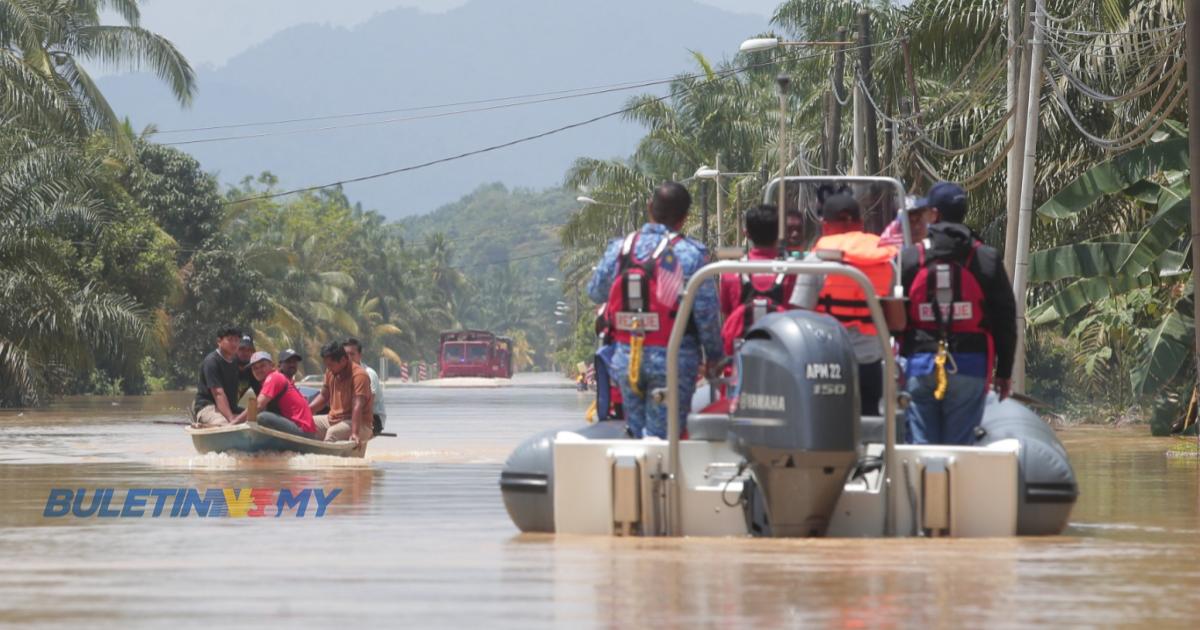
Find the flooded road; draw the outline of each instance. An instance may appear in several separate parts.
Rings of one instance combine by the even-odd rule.
[[[293,627],[454,626],[483,622],[489,627],[698,625],[703,626],[937,627],[1132,626],[1193,627],[1200,603],[1200,465],[1194,460],[1169,460],[1163,455],[1173,441],[1140,437],[1147,430],[1075,429],[1061,433],[1079,478],[1082,493],[1065,536],[1048,539],[942,540],[877,540],[621,539],[518,535],[504,511],[496,484],[500,466],[512,446],[540,429],[577,424],[589,400],[571,390],[519,388],[481,390],[388,389],[389,429],[400,437],[373,440],[365,462],[306,456],[288,459],[197,455],[179,425],[191,397],[175,393],[128,399],[72,399],[41,411],[0,412],[0,626],[31,624],[71,627],[199,627],[286,624]],[[342,488],[323,518],[48,518],[42,515],[51,488],[131,488]]]

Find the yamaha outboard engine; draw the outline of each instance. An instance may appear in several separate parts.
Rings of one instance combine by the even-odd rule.
[[[732,447],[746,459],[766,506],[770,535],[780,537],[823,536],[847,477],[858,458],[860,407],[857,365],[850,338],[837,319],[804,310],[766,315],[749,331],[739,352],[740,387],[731,429]]]

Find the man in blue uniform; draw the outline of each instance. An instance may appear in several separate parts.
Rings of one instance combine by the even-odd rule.
[[[687,219],[691,198],[686,188],[677,182],[666,182],[657,188],[649,205],[649,220],[634,237],[614,240],[607,249],[588,285],[589,296],[597,303],[611,302],[613,286],[621,274],[624,244],[629,241],[633,260],[652,261],[660,254],[665,262],[658,266],[656,283],[662,286],[683,288],[694,273],[707,262],[707,252],[702,244],[694,240],[677,236]],[[630,433],[634,437],[653,436],[665,439],[667,435],[666,406],[649,399],[652,391],[666,386],[666,346],[649,342],[641,348],[640,367],[631,384],[629,376],[631,345],[628,341],[618,341],[611,363],[613,376],[620,386]],[[710,279],[700,287],[691,317],[691,324],[680,349],[679,369],[679,397],[681,432],[687,416],[703,357],[711,369],[723,357],[716,281]],[[659,248],[665,238],[670,247]]]

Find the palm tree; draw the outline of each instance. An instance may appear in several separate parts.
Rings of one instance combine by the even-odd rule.
[[[368,348],[378,353],[397,365],[402,362],[401,357],[390,347],[385,343],[387,339],[400,334],[402,329],[385,320],[382,307],[384,302],[378,297],[373,297],[363,294],[352,305],[349,310],[357,321],[360,341]]]
[[[115,203],[103,196],[108,188],[103,170],[131,156],[132,140],[83,66],[84,62],[149,67],[169,83],[180,103],[188,103],[195,90],[194,75],[186,60],[167,40],[140,27],[136,0],[0,0],[0,141],[0,405],[29,405],[43,403],[69,373],[90,367],[96,356],[120,356],[127,347],[141,347],[148,330],[148,314],[128,297],[110,294],[73,276],[65,262],[73,257],[72,236],[101,228],[114,211]],[[101,25],[100,12],[111,11],[123,18],[124,26]],[[90,142],[96,131],[108,136],[106,142]]]
[[[194,71],[180,52],[165,38],[141,27],[138,0],[75,0],[68,2],[53,0],[0,0],[0,82],[10,84],[5,105],[29,111],[41,104],[56,103],[55,111],[65,114],[71,124],[58,124],[57,128],[76,132],[103,131],[115,139],[120,137],[120,121],[82,63],[92,61],[113,67],[148,68],[167,84],[181,105],[189,105],[196,89]],[[105,10],[121,17],[125,25],[102,25],[100,17]],[[19,90],[26,99],[16,98]]]
[[[43,403],[65,371],[88,368],[96,354],[119,354],[124,341],[139,346],[147,331],[144,314],[130,298],[106,293],[91,284],[76,285],[67,266],[75,248],[59,234],[103,223],[111,210],[92,196],[98,159],[73,146],[48,148],[31,141],[44,137],[35,133],[0,133],[0,236],[0,406],[25,406]]]

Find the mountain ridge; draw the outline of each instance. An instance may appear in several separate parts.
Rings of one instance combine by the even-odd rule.
[[[601,6],[545,0],[475,0],[445,13],[424,13],[412,8],[392,9],[352,28],[311,24],[294,26],[239,54],[216,70],[200,70],[200,90],[191,111],[180,111],[162,86],[144,74],[102,78],[101,86],[119,114],[129,116],[137,128],[153,123],[162,130],[401,108],[666,77],[693,70],[690,49],[716,60],[733,53],[739,41],[767,29],[765,18],[724,11],[688,0],[661,0],[653,3],[613,0]],[[621,109],[628,98],[642,92],[666,93],[662,86],[468,115],[203,144],[180,145],[228,183],[268,169],[280,176],[283,187],[317,185],[428,161],[511,140]],[[582,155],[608,157],[629,155],[642,131],[637,125],[615,118],[499,152],[395,177],[347,186],[348,195],[392,218],[423,213],[458,199],[486,182],[503,181],[507,186],[541,189],[557,185],[572,161]],[[373,120],[363,117],[286,125],[215,130],[203,133],[162,133],[153,139],[162,142],[318,128]]]

